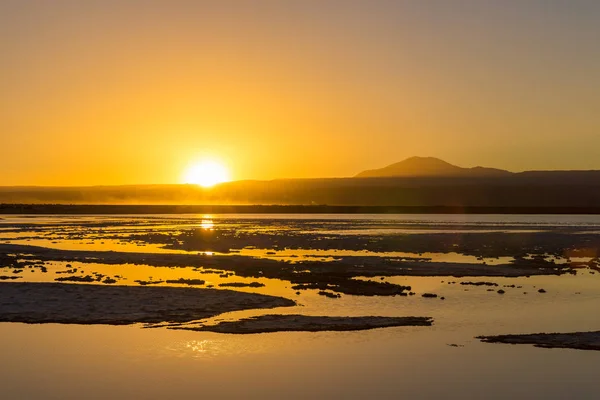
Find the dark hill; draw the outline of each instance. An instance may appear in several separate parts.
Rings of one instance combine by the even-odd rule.
[[[432,157],[412,157],[405,160],[380,169],[366,170],[356,175],[357,178],[378,177],[489,177],[508,176],[514,174],[509,171],[498,169],[482,167],[464,168],[456,166],[439,159]]]
[[[529,171],[517,173],[484,167],[462,168],[435,158],[414,157],[378,170],[366,171],[353,178],[295,179],[264,181],[240,181],[224,183],[208,189],[193,185],[145,185],[78,187],[0,187],[0,203],[21,204],[91,204],[236,205],[292,205],[315,206],[323,205],[351,207],[412,207],[420,208],[450,207],[455,210],[467,212],[474,207],[492,212],[543,212],[547,210],[564,210],[551,212],[600,212],[600,171]],[[4,206],[5,212],[18,212],[13,208]]]

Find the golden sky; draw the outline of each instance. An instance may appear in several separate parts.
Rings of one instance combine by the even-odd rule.
[[[600,169],[600,1],[397,1],[312,0],[266,1],[126,1],[7,0],[0,2],[0,172],[0,185],[81,185],[150,183],[179,183],[188,165],[206,157],[219,159],[229,167],[232,179],[260,179],[351,176],[365,169],[381,167],[414,155],[434,156],[461,166],[482,165],[512,170],[539,169]]]

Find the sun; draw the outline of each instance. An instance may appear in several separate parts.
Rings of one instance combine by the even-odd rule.
[[[192,165],[186,170],[184,177],[184,183],[189,184],[196,184],[205,187],[210,187],[216,184],[229,181],[230,179],[228,170],[222,163],[212,160],[205,160]]]

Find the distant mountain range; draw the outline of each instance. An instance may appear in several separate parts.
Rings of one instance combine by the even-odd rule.
[[[482,167],[464,168],[456,166],[434,157],[412,157],[402,161],[395,163],[383,168],[364,171],[354,176],[358,178],[377,177],[494,177],[511,175],[514,173],[500,169]]]
[[[508,178],[512,177],[518,179],[538,178],[544,181],[560,179],[567,183],[572,179],[571,183],[593,183],[600,178],[600,170],[535,170],[519,172],[513,172],[500,169],[478,166],[470,168],[465,168],[454,165],[440,159],[432,157],[419,157],[415,156],[379,169],[367,170],[355,175],[355,178],[469,178]]]
[[[364,171],[351,178],[287,179],[264,181],[239,181],[224,183],[208,189],[193,185],[146,185],[67,187],[0,187],[0,203],[22,204],[106,204],[235,205],[313,205],[387,207],[452,207],[457,210],[479,207],[491,207],[516,212],[522,208],[538,212],[555,207],[573,209],[577,212],[600,212],[600,171],[528,171],[516,173],[498,169],[481,167],[463,168],[432,157],[413,157],[380,169]]]

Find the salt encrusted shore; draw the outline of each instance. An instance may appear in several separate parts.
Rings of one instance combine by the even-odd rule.
[[[555,333],[516,334],[488,336],[479,336],[477,338],[484,342],[491,343],[520,344],[530,344],[537,347],[550,348],[563,348],[585,350],[600,350],[600,331],[591,331],[589,332]]]
[[[388,327],[409,326],[431,326],[433,321],[430,317],[396,317],[366,316],[352,317],[293,315],[283,315],[271,314],[242,319],[235,321],[223,321],[214,325],[203,325],[195,327],[174,327],[178,329],[235,334],[248,334],[289,331],[306,331],[310,332],[327,331],[354,331]]]
[[[286,298],[267,295],[226,290],[170,287],[154,287],[86,285],[55,283],[12,283],[0,282],[0,322],[45,323],[123,325],[137,323],[181,323],[213,317],[222,313],[243,310],[295,306],[295,302]]]
[[[368,296],[384,296],[407,295],[412,287],[383,282],[378,282],[354,279],[360,277],[405,276],[504,277],[514,277],[544,275],[558,275],[576,272],[568,265],[562,265],[536,260],[523,259],[509,264],[491,265],[445,262],[405,261],[391,257],[357,256],[341,257],[334,261],[305,261],[296,263],[239,255],[169,254],[102,251],[62,250],[36,246],[8,244],[0,244],[0,267],[16,268],[28,264],[35,263],[42,264],[53,261],[131,265],[141,264],[159,267],[193,267],[214,268],[235,273],[238,276],[248,278],[268,278],[288,281],[301,289],[309,289],[331,290],[337,293]]]

